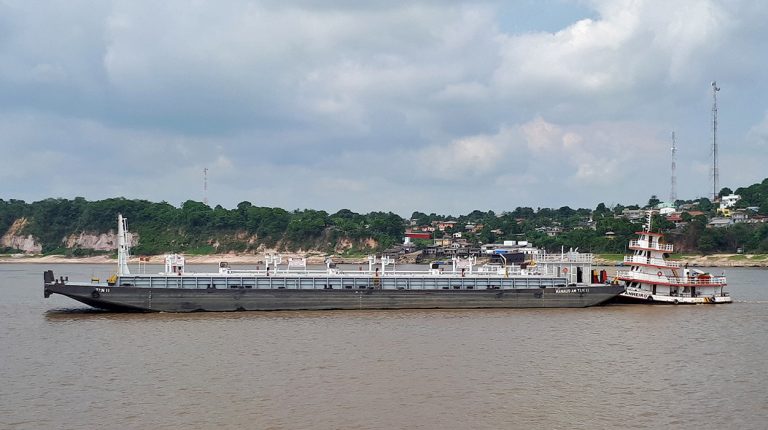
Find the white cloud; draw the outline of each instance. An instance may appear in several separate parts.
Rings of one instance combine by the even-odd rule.
[[[747,141],[756,146],[764,149],[768,149],[768,113],[767,111],[764,117],[761,122],[751,127],[747,134]]]
[[[446,145],[433,145],[419,151],[417,159],[421,165],[427,166],[425,174],[453,182],[464,180],[470,177],[484,176],[492,172],[502,160],[507,152],[511,151],[516,137],[513,130],[503,128],[496,135],[480,135],[461,138]]]
[[[493,81],[503,95],[516,98],[548,113],[563,113],[596,119],[605,116],[615,109],[632,109],[631,103],[643,102],[659,95],[647,90],[677,86],[687,87],[705,75],[707,61],[713,61],[727,39],[726,35],[732,25],[728,10],[720,6],[719,2],[694,0],[677,2],[673,8],[666,2],[624,0],[626,1],[592,1],[599,15],[597,19],[583,19],[555,33],[534,33],[522,35],[503,35],[502,63],[495,72]],[[551,94],[558,94],[561,102],[553,104]]]
[[[563,133],[561,129],[557,125],[549,123],[539,116],[533,120],[520,126],[528,144],[528,148],[535,153],[558,151],[559,147],[559,141]]]
[[[768,3],[756,0],[721,1],[593,0],[582,3],[595,13],[578,16],[555,32],[504,33],[499,18],[519,12],[514,2],[406,1],[181,1],[158,2],[117,0],[97,2],[75,0],[63,2],[0,2],[0,150],[49,173],[24,182],[6,158],[2,174],[14,197],[32,199],[58,195],[97,198],[118,194],[175,202],[201,197],[201,168],[210,168],[211,201],[231,206],[244,199],[291,207],[415,210],[509,209],[500,205],[592,205],[598,200],[632,203],[666,193],[669,171],[668,134],[674,128],[680,137],[679,195],[696,194],[703,180],[696,166],[708,166],[709,81],[716,79],[722,86],[721,138],[734,149],[723,157],[721,176],[747,181],[764,177],[765,150],[750,155],[757,161],[738,167],[737,159],[766,146],[768,121],[747,125],[753,111],[765,112],[768,87],[760,78],[768,67],[764,49]],[[462,199],[444,199],[445,195],[462,194]]]
[[[625,183],[642,176],[643,166],[663,160],[665,153],[665,145],[658,138],[659,130],[647,124],[628,122],[596,122],[574,126],[556,125],[538,117],[520,127],[534,156],[531,164],[546,166],[546,170],[561,168],[556,173],[557,177],[565,179],[568,186],[577,187],[597,187],[606,188]]]

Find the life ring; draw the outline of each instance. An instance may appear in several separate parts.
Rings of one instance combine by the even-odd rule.
[[[98,299],[100,296],[99,292],[94,290],[91,294],[91,297],[95,299]]]
[[[567,273],[566,274],[568,273],[568,268],[563,268],[563,273]]]
[[[658,277],[661,277],[663,275],[662,271],[658,271],[657,274]]]

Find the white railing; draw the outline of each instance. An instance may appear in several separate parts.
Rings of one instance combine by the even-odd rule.
[[[653,247],[647,240],[631,240],[629,243],[630,248],[633,247],[643,248],[662,251],[665,252],[673,252],[673,245],[669,244],[657,244]]]
[[[449,270],[431,272],[433,271],[393,271],[381,272],[362,270],[340,270],[336,269],[324,270],[289,271],[282,268],[275,270],[254,270],[232,269],[228,270],[225,276],[234,278],[245,277],[275,277],[298,278],[314,277],[379,278],[405,277],[406,278],[432,277],[449,278],[469,278],[476,277],[489,278],[528,277],[535,278],[550,275],[548,271],[537,268],[524,271],[518,266],[511,265],[501,269],[501,266],[485,268],[481,266],[471,271],[467,271],[463,274]],[[187,272],[179,277],[198,277],[221,276],[221,273],[199,273]],[[165,276],[168,274],[158,274],[158,276]]]
[[[533,258],[536,263],[546,263],[550,264],[559,263],[569,263],[588,264],[592,264],[594,259],[594,255],[590,253],[584,253],[568,252],[570,253],[554,254],[543,254]]]
[[[726,285],[726,277],[724,276],[701,275],[697,276],[679,277],[669,277],[662,274],[662,276],[640,272],[630,271],[617,271],[617,277],[644,282],[653,283],[683,284],[693,286],[711,286]]]
[[[726,284],[726,276],[701,276],[696,277],[672,277],[668,278],[671,283],[676,283],[698,285],[714,285],[712,286],[722,285]]]
[[[680,263],[657,258],[649,258],[638,256],[624,256],[624,263],[632,263],[652,265],[668,267],[675,268],[680,268],[682,267]]]
[[[640,272],[630,271],[617,271],[616,276],[619,278],[629,279],[638,281],[649,282],[666,282],[666,277],[652,275]]]

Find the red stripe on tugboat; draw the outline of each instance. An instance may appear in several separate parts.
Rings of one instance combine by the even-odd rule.
[[[617,276],[617,279],[624,281],[635,282],[643,284],[654,285],[681,286],[691,286],[695,287],[700,286],[724,286],[728,284],[725,282],[714,282],[706,280],[698,281],[694,279],[689,280],[692,282],[668,282],[634,278],[621,276]]]

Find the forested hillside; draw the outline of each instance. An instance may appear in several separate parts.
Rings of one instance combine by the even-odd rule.
[[[110,252],[114,247],[104,246],[102,242],[114,241],[117,213],[128,217],[129,229],[139,237],[133,253],[148,255],[175,252],[204,254],[234,252],[257,252],[264,249],[329,253],[360,253],[383,250],[401,242],[406,229],[430,226],[439,221],[457,221],[453,227],[433,233],[433,238],[460,237],[471,246],[508,240],[526,240],[549,250],[573,248],[599,253],[625,253],[627,242],[641,226],[642,220],[630,220],[625,215],[625,209],[634,210],[653,207],[660,201],[654,196],[644,205],[606,207],[602,202],[594,209],[573,209],[567,206],[557,209],[520,207],[503,213],[475,210],[466,215],[454,216],[414,212],[409,220],[390,212],[375,212],[360,214],[344,209],[333,214],[311,209],[289,211],[279,208],[261,207],[242,201],[236,208],[210,207],[200,202],[187,201],[177,207],[170,204],[120,198],[92,201],[83,199],[48,199],[31,203],[18,200],[0,200],[0,233],[3,241],[0,249],[1,253],[28,252],[51,254],[84,255],[100,252]],[[657,214],[654,218],[655,230],[664,232],[680,251],[694,253],[734,252],[739,248],[745,252],[768,253],[768,222],[737,223],[725,228],[708,228],[708,221],[716,215],[716,207],[707,199],[676,202],[676,206],[689,208],[680,212],[684,221],[676,225]],[[737,189],[735,193],[742,196],[736,207],[745,208],[757,218],[768,216],[768,178],[761,183]],[[85,234],[95,237],[89,242],[82,239]],[[431,241],[421,241],[419,247],[429,246]],[[730,194],[731,190],[725,187],[720,194]],[[98,238],[103,246],[92,246]]]
[[[244,201],[232,210],[217,206],[213,208],[199,202],[187,201],[177,208],[170,204],[119,198],[91,202],[79,197],[73,200],[61,199],[48,199],[28,204],[20,200],[0,201],[0,232],[7,232],[18,219],[26,219],[23,228],[17,235],[31,235],[40,243],[43,253],[73,254],[77,255],[88,254],[89,250],[65,249],[65,237],[82,232],[96,234],[115,230],[117,213],[122,213],[128,220],[130,231],[139,235],[138,245],[134,247],[134,253],[151,255],[170,251],[199,253],[255,251],[260,247],[294,250],[318,250],[324,252],[342,251],[364,246],[382,248],[400,241],[405,228],[401,217],[393,213],[375,212],[364,215],[345,210],[330,215],[324,211],[308,210],[287,211],[279,208],[258,207]]]

